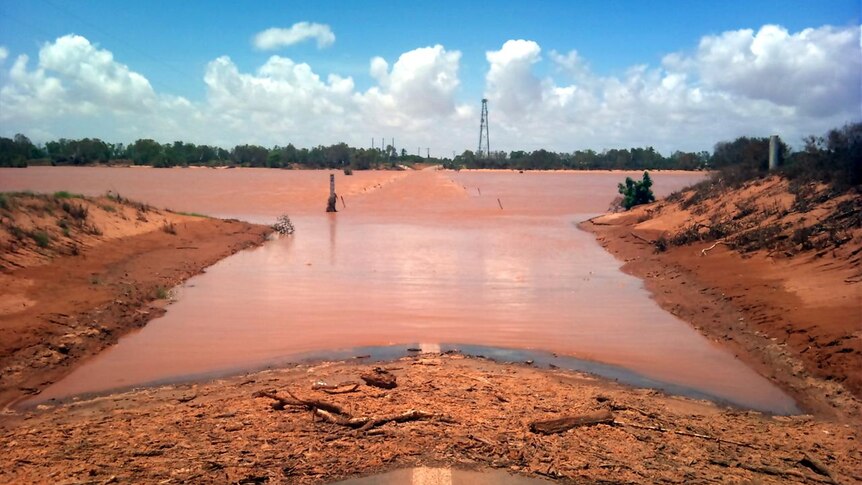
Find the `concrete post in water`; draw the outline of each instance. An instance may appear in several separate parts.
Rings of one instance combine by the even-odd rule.
[[[334,174],[330,174],[330,192],[327,205],[326,212],[337,212],[336,206],[337,198],[335,191],[335,183]]]
[[[780,145],[780,139],[778,135],[771,135],[769,142],[769,170],[771,171],[777,169],[780,165],[779,153]]]

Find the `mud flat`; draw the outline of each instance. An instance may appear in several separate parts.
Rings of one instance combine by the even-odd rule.
[[[374,370],[354,360],[266,371],[203,384],[168,386],[49,406],[5,418],[1,423],[0,481],[7,483],[51,482],[226,483],[320,483],[410,466],[503,469],[523,475],[555,478],[563,483],[600,482],[684,482],[847,483],[862,480],[859,427],[802,416],[779,417],[718,407],[708,402],[667,396],[655,391],[631,389],[581,374],[558,370],[538,369],[522,364],[502,364],[460,355],[422,354],[381,365],[396,377],[397,388],[385,389],[365,385],[360,377]],[[533,421],[600,415],[602,422],[548,435],[530,431]],[[379,421],[364,428],[329,422],[334,408],[360,421],[370,417]],[[356,383],[354,392],[328,394],[319,386]],[[312,404],[291,406],[292,396]],[[270,394],[289,402],[280,407]]]
[[[221,259],[242,249],[261,244],[270,230],[267,226],[179,214],[118,198],[82,198],[70,194],[52,195],[4,194],[4,207],[0,212],[0,247],[0,284],[3,288],[0,300],[0,402],[4,404],[35,393],[70,372],[76,364],[115,343],[123,335],[162,314],[171,288]]]

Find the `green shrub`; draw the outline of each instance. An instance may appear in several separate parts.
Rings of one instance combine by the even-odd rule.
[[[651,189],[653,183],[647,171],[644,171],[642,181],[633,181],[630,177],[626,177],[625,184],[622,183],[618,184],[618,191],[623,197],[622,205],[627,210],[637,205],[649,203],[655,201],[655,197]]]
[[[162,300],[167,299],[170,297],[170,290],[162,286],[158,286],[155,291],[155,298],[158,299]]]
[[[30,233],[30,237],[34,240],[39,247],[44,248],[48,247],[50,244],[50,235],[43,231],[39,230],[35,230]]]
[[[64,236],[69,237],[70,235],[70,227],[68,221],[65,219],[58,219],[57,224],[61,229],[64,235]]]
[[[83,194],[79,194],[71,193],[67,191],[58,191],[53,194],[56,199],[64,199],[79,198],[83,198]]]

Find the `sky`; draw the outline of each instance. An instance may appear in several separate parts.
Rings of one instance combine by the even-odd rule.
[[[315,146],[344,142],[354,146],[379,145],[382,138],[409,152],[446,156],[477,148],[481,99],[488,98],[491,150],[535,150],[541,148],[562,152],[652,146],[662,152],[711,150],[716,142],[747,136],[777,135],[797,148],[806,136],[862,119],[862,57],[860,1],[581,1],[509,2],[269,1],[265,2],[0,0],[0,137],[23,133],[37,143],[59,138],[97,137],[112,143],[151,138],[164,143],[179,140],[230,147],[240,144]]]

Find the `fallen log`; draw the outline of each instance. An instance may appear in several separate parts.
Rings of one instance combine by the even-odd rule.
[[[359,377],[368,385],[386,389],[391,389],[397,387],[396,377],[388,371],[379,367],[375,367],[372,372],[363,374]]]
[[[569,416],[552,420],[536,421],[531,422],[529,426],[530,430],[535,433],[539,433],[548,435],[560,433],[576,427],[600,424],[614,424],[614,415],[609,411],[603,410],[585,415],[573,416]]]

